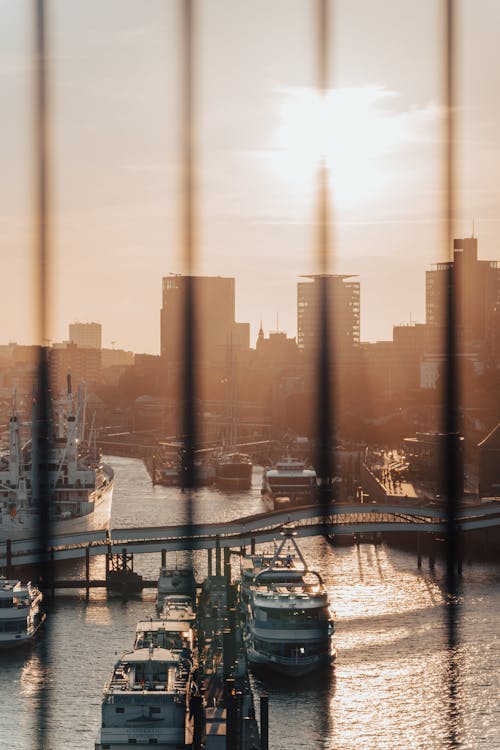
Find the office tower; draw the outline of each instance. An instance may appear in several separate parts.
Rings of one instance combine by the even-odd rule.
[[[426,274],[426,322],[431,325],[443,325],[445,321],[446,297],[446,283],[450,269],[455,284],[457,319],[457,334],[463,348],[489,343],[494,336],[495,322],[495,311],[500,305],[500,261],[478,260],[478,240],[474,237],[462,239],[454,239],[453,261],[435,264]]]
[[[328,301],[329,317],[329,327],[334,347],[334,352],[341,356],[360,343],[360,284],[356,281],[348,281],[353,275],[332,275],[322,276],[318,274],[305,276],[308,280],[297,284],[297,336],[298,347],[305,352],[310,352],[316,350],[320,335],[320,288],[322,279],[326,284],[326,292]]]
[[[195,309],[196,360],[200,363],[208,362],[215,363],[225,362],[229,357],[237,360],[240,353],[249,349],[250,328],[248,323],[235,323],[235,278],[199,276],[194,276],[192,280]],[[161,318],[161,354],[168,364],[181,363],[183,358],[183,347],[185,327],[185,312],[187,276],[171,274],[163,279]]]
[[[76,322],[69,325],[69,338],[70,342],[75,344],[81,348],[102,349],[102,327],[100,323],[90,322],[92,323],[86,323]]]

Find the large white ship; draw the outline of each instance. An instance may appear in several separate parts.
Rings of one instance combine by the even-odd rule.
[[[86,400],[80,388],[75,399],[71,390],[71,381],[68,376],[68,392],[54,404],[48,455],[48,478],[50,494],[51,533],[56,534],[71,533],[109,528],[111,511],[114,473],[111,467],[101,462],[99,454],[92,446],[92,438],[85,435],[85,422]],[[31,429],[31,438],[22,446],[20,418],[16,412],[15,399],[9,422],[9,453],[0,458],[0,541],[32,538],[38,536],[40,518],[38,498],[34,496],[39,483],[35,473],[41,470],[39,463],[39,443],[35,406]]]
[[[249,570],[246,577],[250,583],[249,600],[246,606],[246,624],[245,643],[249,662],[254,667],[267,669],[291,677],[299,677],[334,662],[336,653],[333,643],[334,623],[328,600],[326,588],[319,573],[309,569],[293,537],[293,531],[287,531],[282,542],[277,548],[273,557],[267,566],[258,559],[254,577]]]

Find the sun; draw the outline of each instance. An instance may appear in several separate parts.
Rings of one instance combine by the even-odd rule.
[[[304,189],[310,192],[319,163],[323,159],[328,165],[331,188],[336,205],[349,206],[369,200],[385,191],[388,178],[387,157],[408,139],[406,120],[386,106],[387,100],[396,96],[394,92],[375,86],[333,89],[323,96],[311,89],[286,89],[281,91],[277,128],[273,132],[269,154],[271,169],[294,191]]]

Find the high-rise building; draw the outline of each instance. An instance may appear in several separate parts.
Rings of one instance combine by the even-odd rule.
[[[209,362],[215,363],[224,362],[230,357],[237,360],[240,352],[248,350],[250,345],[250,324],[235,322],[235,278],[200,276],[193,276],[192,281],[195,309],[196,360],[200,363]],[[186,293],[188,277],[176,274],[171,274],[163,279],[161,318],[161,355],[168,364],[182,363],[185,329],[185,315]]]
[[[69,338],[70,342],[75,344],[81,348],[102,349],[102,327],[100,323],[90,322],[92,323],[86,323],[76,322],[69,325]]]
[[[495,321],[495,311],[500,305],[500,261],[478,260],[478,240],[474,237],[462,239],[454,239],[453,261],[435,264],[426,274],[426,322],[431,325],[443,325],[445,321],[446,299],[446,284],[451,269],[455,287],[457,318],[457,335],[464,348],[489,343],[494,335]]]
[[[297,341],[299,349],[306,351],[316,350],[321,333],[320,314],[321,284],[325,283],[328,302],[329,316],[329,326],[335,351],[341,355],[360,343],[360,284],[356,281],[348,281],[353,275],[338,275],[334,274],[324,275],[317,274],[305,276],[309,281],[299,282],[297,286]]]

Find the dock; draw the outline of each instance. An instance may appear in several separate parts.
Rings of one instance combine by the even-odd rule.
[[[257,724],[254,699],[249,677],[241,630],[238,593],[237,587],[231,581],[231,570],[229,553],[225,553],[224,574],[211,575],[204,581],[199,599],[197,625],[201,683],[201,689],[205,706],[205,750],[268,750],[268,697],[263,695],[260,700],[261,733]]]

